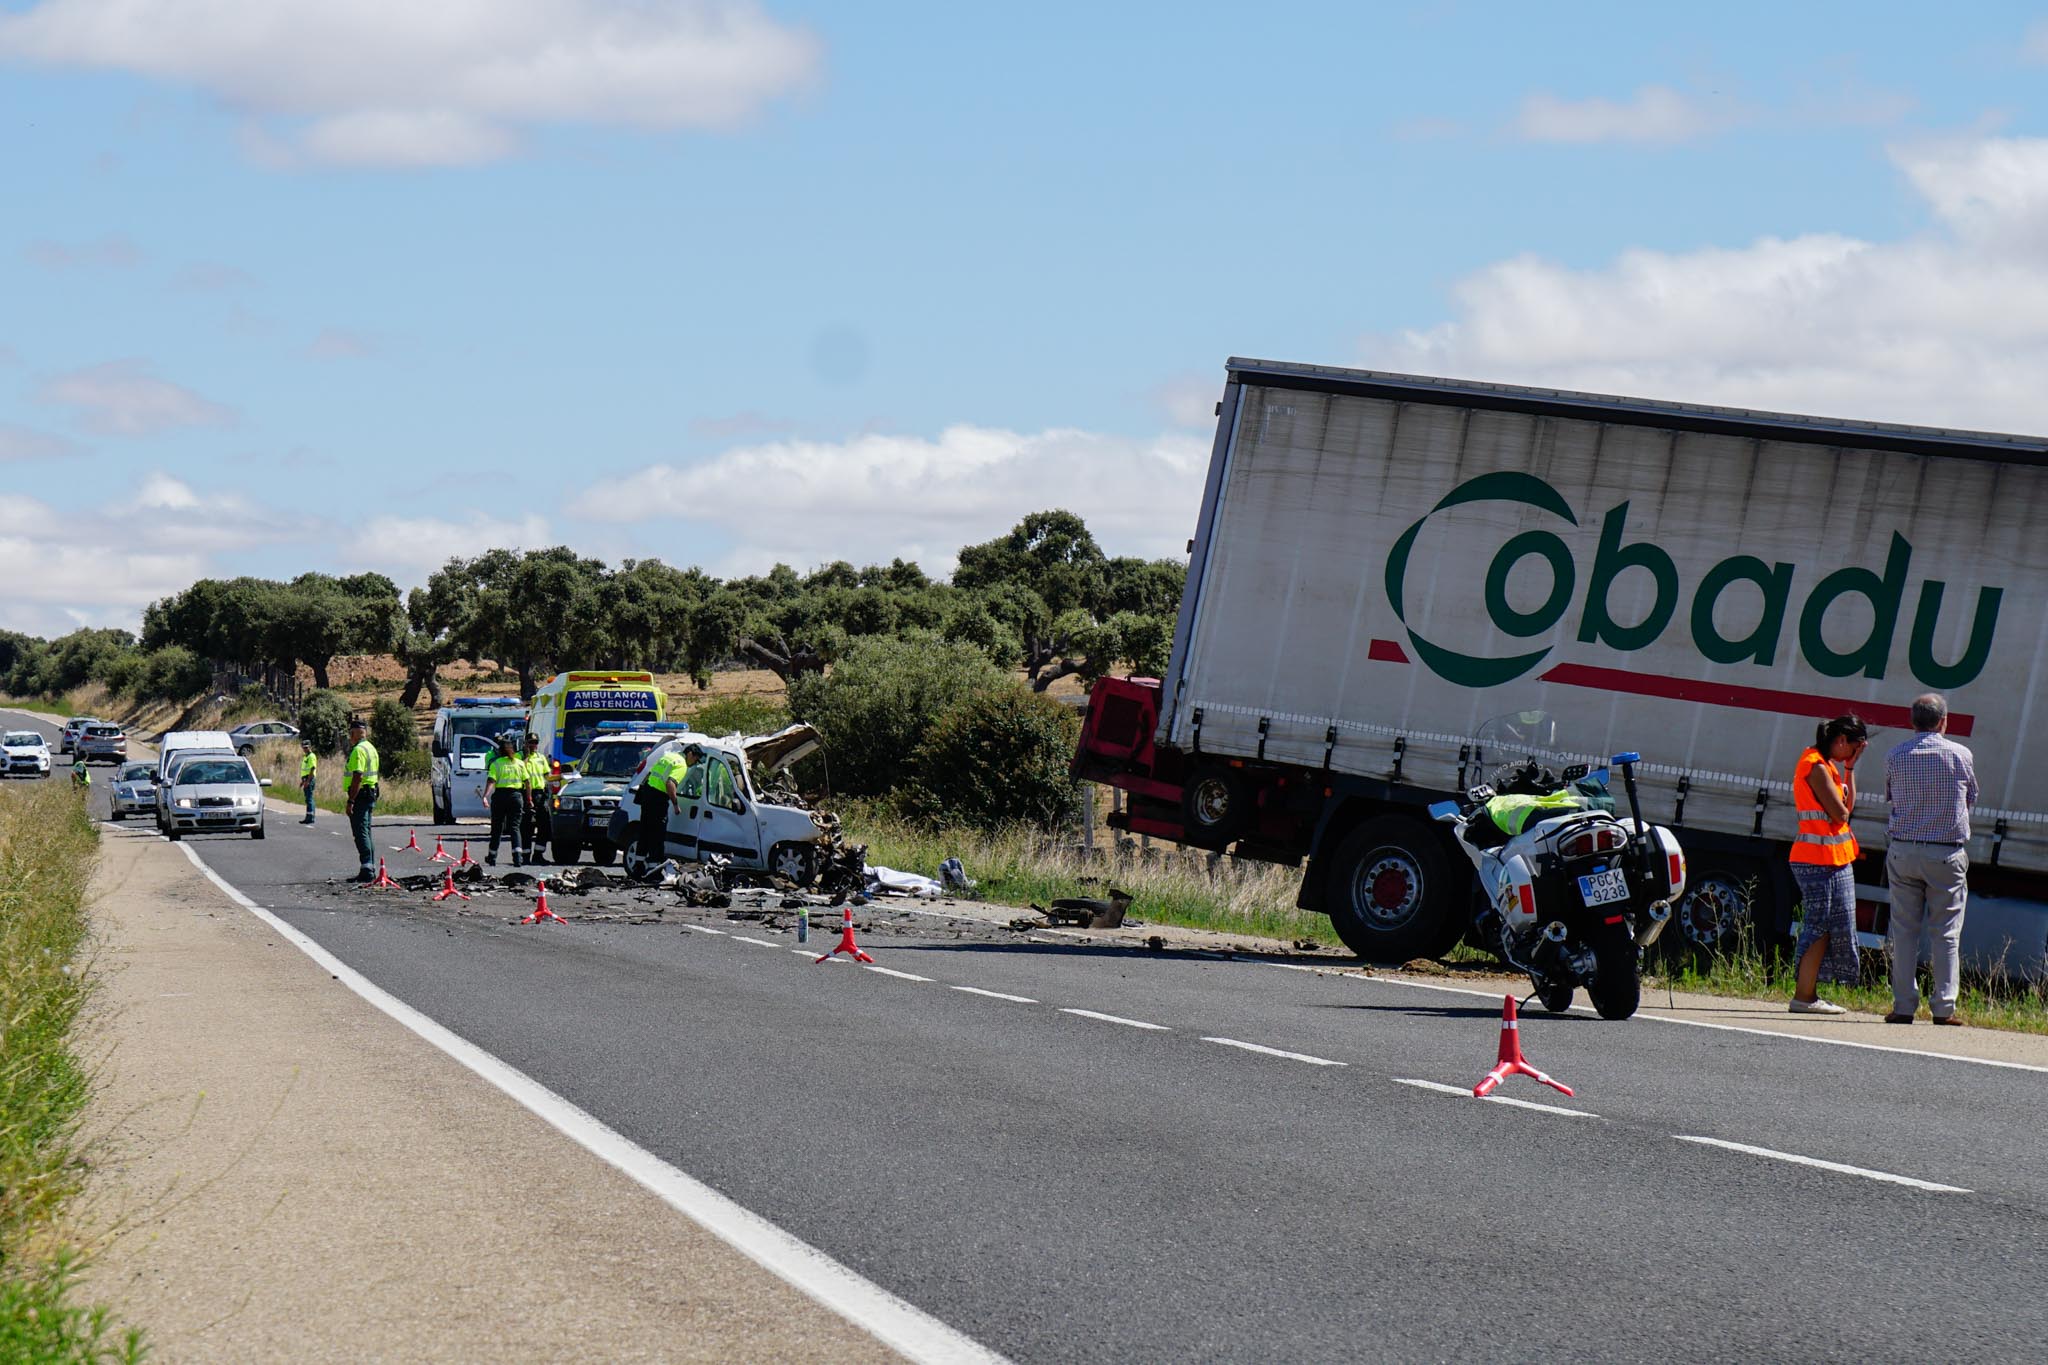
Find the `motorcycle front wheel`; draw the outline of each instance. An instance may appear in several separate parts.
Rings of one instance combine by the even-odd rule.
[[[1610,930],[1594,941],[1595,976],[1588,986],[1588,994],[1596,1012],[1604,1019],[1617,1020],[1630,1018],[1639,1007],[1641,982],[1638,950],[1631,935],[1619,930]]]
[[[1575,995],[1575,989],[1572,985],[1566,984],[1535,983],[1539,1001],[1546,1010],[1552,1013],[1564,1013],[1570,1009]]]

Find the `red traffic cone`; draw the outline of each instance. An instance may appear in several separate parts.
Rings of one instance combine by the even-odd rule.
[[[394,846],[393,851],[409,851],[419,853],[425,852],[417,842],[416,829],[409,832],[408,844],[403,846]]]
[[[480,865],[470,855],[467,838],[462,842],[461,857],[455,861],[455,866],[459,867]]]
[[[444,882],[442,888],[434,895],[433,899],[436,903],[451,896],[466,900],[471,899],[468,895],[459,891],[454,880],[452,866],[444,869]]]
[[[1475,1097],[1486,1097],[1510,1075],[1520,1074],[1531,1078],[1568,1096],[1575,1094],[1571,1088],[1555,1080],[1526,1062],[1520,1049],[1516,998],[1511,994],[1505,997],[1504,1009],[1497,1064],[1473,1089]]]
[[[816,959],[816,963],[823,963],[838,953],[844,953],[861,962],[872,963],[873,959],[859,947],[855,939],[852,908],[849,904],[844,910],[842,932],[839,942],[832,950]]]
[[[518,922],[522,924],[533,924],[545,921],[551,921],[559,923],[567,923],[549,908],[546,897],[545,879],[537,882],[539,894],[535,909],[526,917]]]
[[[384,859],[379,856],[377,876],[372,881],[363,884],[358,888],[363,890],[380,888],[401,889],[400,884],[388,876]]]
[[[434,854],[429,858],[429,862],[454,862],[453,855],[448,854],[441,836],[436,835],[436,848]]]

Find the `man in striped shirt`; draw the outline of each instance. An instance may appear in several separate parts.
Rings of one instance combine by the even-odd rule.
[[[1912,1024],[1919,1001],[1917,973],[1923,927],[1932,933],[1930,1011],[1935,1025],[1960,1025],[1954,1015],[1959,988],[1959,945],[1967,896],[1969,815],[1979,791],[1970,750],[1945,737],[1949,713],[1944,697],[1930,692],[1911,703],[1916,736],[1892,748],[1886,756],[1886,792],[1891,805],[1886,862],[1890,896],[1889,941],[1894,1002],[1887,1023]]]

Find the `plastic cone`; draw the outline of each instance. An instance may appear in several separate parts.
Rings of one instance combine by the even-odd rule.
[[[1473,1089],[1474,1096],[1486,1097],[1510,1075],[1520,1074],[1531,1078],[1568,1096],[1575,1094],[1570,1088],[1527,1063],[1522,1054],[1519,1041],[1518,1015],[1516,999],[1511,993],[1505,999],[1497,1065]]]
[[[460,858],[456,860],[455,866],[459,867],[480,865],[470,856],[468,841],[465,837],[463,841]]]
[[[444,870],[444,882],[442,888],[434,895],[433,899],[436,903],[451,896],[462,899],[466,901],[470,899],[468,895],[459,891],[454,881],[453,868],[449,867]]]
[[[378,862],[377,875],[372,881],[363,884],[358,888],[363,890],[380,888],[397,889],[402,889],[399,883],[389,877],[385,864],[385,860],[380,856]]]
[[[417,842],[416,829],[409,832],[408,844],[403,846],[394,846],[393,851],[408,851],[421,853],[425,852]]]
[[[454,862],[453,855],[448,854],[441,836],[436,835],[436,848],[434,854],[429,858],[429,862]]]
[[[545,921],[551,921],[559,923],[567,923],[561,917],[553,912],[547,905],[545,879],[538,881],[539,896],[535,909],[518,923],[525,924],[533,924]]]
[[[852,910],[850,905],[844,909],[842,932],[839,942],[832,950],[816,959],[816,963],[823,963],[836,954],[845,953],[858,961],[872,963],[873,959],[860,948],[855,938]]]

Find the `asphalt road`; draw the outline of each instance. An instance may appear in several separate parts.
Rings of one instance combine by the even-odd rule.
[[[671,1163],[993,1350],[1020,1361],[1842,1359],[2039,1360],[2048,1317],[2040,1287],[2048,1237],[2048,1074],[1655,1023],[1536,1017],[1522,1024],[1530,1059],[1578,1090],[1572,1100],[1517,1079],[1499,1105],[1427,1087],[1468,1088],[1493,1061],[1499,1007],[1464,994],[1257,961],[1038,942],[946,923],[868,940],[881,971],[809,962],[784,935],[701,910],[658,924],[511,925],[506,906],[432,907],[421,894],[360,893],[331,884],[354,870],[340,819],[305,830],[274,809],[267,840],[192,840],[206,865],[385,989],[524,1072]],[[394,873],[425,866],[392,854]]]

